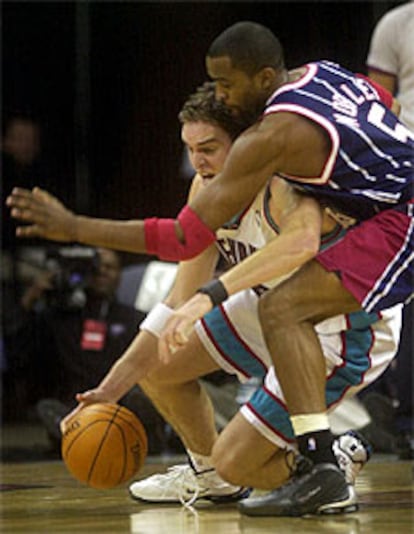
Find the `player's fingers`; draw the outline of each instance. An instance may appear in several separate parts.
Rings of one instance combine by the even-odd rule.
[[[38,225],[31,225],[29,226],[20,226],[16,228],[16,236],[19,237],[40,237],[43,235],[41,229]]]
[[[185,319],[183,319],[177,323],[172,334],[172,338],[173,342],[179,346],[183,346],[188,342],[193,326],[192,322]]]
[[[164,364],[168,364],[170,362],[172,353],[173,353],[174,349],[169,343],[166,338],[163,336],[159,339],[158,348],[158,352],[160,361]]]
[[[12,192],[11,190],[10,196],[17,197],[30,197],[31,193],[31,191],[25,188],[17,187],[13,187]]]
[[[49,207],[52,203],[59,204],[59,202],[52,197],[52,200],[46,200],[42,195],[38,197],[26,190],[20,190],[16,193],[14,189],[12,193],[6,200],[6,204],[11,208],[11,216],[16,219],[35,222],[41,222],[50,215],[48,205]]]
[[[79,396],[84,396],[84,395],[89,392],[86,392],[81,394],[76,394],[76,400],[77,400],[79,404],[68,414],[60,421],[60,427],[62,434],[66,431],[72,419],[84,408],[88,405],[91,404],[97,401],[87,402],[80,400]]]
[[[33,193],[29,190],[21,188],[13,188],[13,189],[8,197],[8,199],[14,203],[27,202],[25,203],[32,202],[35,197],[34,197]]]
[[[182,332],[180,328],[179,330],[175,330],[173,333],[173,337],[174,341],[177,345],[181,345],[185,344],[188,340],[183,332]]]
[[[34,187],[32,191],[34,198],[40,200],[49,204],[53,203],[54,204],[60,204],[60,203],[57,198],[52,195],[46,191],[38,187]]]
[[[24,221],[40,222],[41,218],[40,214],[30,206],[31,207],[24,206],[22,205],[18,207],[13,207],[10,213],[13,218]]]
[[[21,209],[26,208],[30,206],[32,201],[28,197],[20,195],[13,194],[9,196],[8,196],[6,200],[6,205],[12,208],[17,208]]]
[[[60,424],[59,424],[62,435],[65,433],[70,424],[70,422],[75,415],[81,410],[82,406],[80,403],[77,407],[76,407],[60,421]]]
[[[24,209],[28,209],[37,212],[41,212],[44,207],[45,202],[36,198],[30,191],[24,190],[13,190],[6,200],[7,205],[12,208]]]
[[[95,389],[91,389],[93,390],[88,390],[84,392],[78,393],[76,395],[76,400],[83,405],[81,406],[83,407],[94,403],[101,402],[112,402],[111,400],[106,398]]]
[[[62,436],[65,433],[68,426],[68,416],[65,417],[65,418],[61,420],[59,424],[60,429]]]

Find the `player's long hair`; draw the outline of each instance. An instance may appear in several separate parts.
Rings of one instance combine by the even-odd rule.
[[[215,99],[214,82],[206,82],[197,88],[196,92],[190,95],[184,104],[178,116],[181,124],[200,121],[211,123],[217,125],[227,132],[233,141],[243,130],[252,124],[239,117],[235,117],[230,109],[222,102]]]

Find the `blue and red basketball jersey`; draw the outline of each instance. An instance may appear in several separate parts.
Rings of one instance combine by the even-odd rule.
[[[278,89],[268,100],[264,115],[279,112],[289,112],[301,115],[320,125],[330,137],[331,149],[320,177],[309,178],[280,175],[297,185],[300,181],[300,188],[307,191],[333,207],[360,221],[366,219],[383,210],[404,205],[412,198],[414,167],[414,136],[382,102],[376,89],[366,80],[327,60],[305,65],[307,71],[301,78]]]

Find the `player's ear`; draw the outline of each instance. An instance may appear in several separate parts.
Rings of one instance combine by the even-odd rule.
[[[276,76],[276,72],[273,68],[269,67],[263,67],[265,68],[261,69],[257,75],[260,86],[263,90],[267,91],[272,87],[274,86]]]

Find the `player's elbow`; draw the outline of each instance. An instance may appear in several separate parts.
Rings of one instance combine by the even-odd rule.
[[[318,254],[320,246],[320,236],[310,228],[302,228],[298,234],[296,244],[300,252],[304,259],[304,261],[308,261],[313,258]]]
[[[181,211],[176,220],[172,219],[159,219],[157,218],[145,219],[144,226],[146,253],[157,255],[160,259],[168,261],[179,261],[191,259],[199,254],[211,244],[215,241],[215,234],[191,208],[187,205]]]

